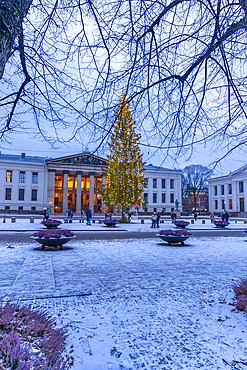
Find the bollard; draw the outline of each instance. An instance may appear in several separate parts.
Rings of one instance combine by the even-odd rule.
[[[191,223],[192,224],[194,224],[194,220],[192,218]]]
[[[202,224],[205,224],[205,220],[202,220]]]
[[[12,223],[15,223],[16,222],[16,218],[14,217],[12,217],[11,220]]]
[[[141,219],[141,224],[144,224],[144,219]]]
[[[34,218],[32,216],[30,219],[30,223],[34,223]]]

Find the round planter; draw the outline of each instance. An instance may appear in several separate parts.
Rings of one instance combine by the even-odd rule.
[[[45,249],[45,246],[49,246],[61,249],[63,248],[63,245],[72,239],[76,237],[77,236],[59,238],[40,238],[34,237],[32,236],[31,238],[41,244],[41,249]]]
[[[179,228],[184,228],[189,225],[189,222],[185,222],[185,221],[182,223],[178,221],[174,221],[173,223],[175,223],[173,224]]]
[[[222,223],[222,221],[214,221],[215,226],[218,228],[219,227],[224,228],[230,224],[230,223],[225,221],[225,223]]]
[[[61,225],[61,222],[52,222],[54,223],[46,222],[41,222],[43,225],[49,229],[53,229],[59,227],[57,226]]]
[[[114,222],[106,221],[103,220],[103,223],[108,227],[115,227],[116,225],[117,223],[118,225],[118,222]]]
[[[191,236],[181,236],[165,235],[161,235],[157,234],[157,236],[158,236],[163,240],[167,242],[168,242],[169,245],[174,244],[182,243],[180,244],[183,245],[184,245],[184,241],[188,239]]]

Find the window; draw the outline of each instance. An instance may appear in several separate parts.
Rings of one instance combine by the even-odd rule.
[[[157,188],[157,179],[153,179],[153,188]]]
[[[148,193],[144,193],[144,201],[147,202],[148,202]]]
[[[157,212],[157,208],[154,208],[153,211],[156,212]]]
[[[12,182],[12,171],[7,170],[6,173],[6,182]]]
[[[11,193],[12,189],[10,188],[6,188],[5,196],[5,200],[11,200]]]
[[[32,206],[31,209],[31,211],[36,211],[36,207],[34,206]]]
[[[18,206],[18,210],[21,211],[23,210],[23,206]]]
[[[10,206],[5,206],[5,210],[10,210]]]
[[[174,203],[174,194],[170,194],[170,203]]]
[[[37,201],[37,189],[32,189],[31,201]]]
[[[221,185],[221,195],[224,195],[224,185]]]
[[[34,184],[38,184],[38,172],[33,172],[32,175],[32,183]]]
[[[215,200],[215,208],[217,211],[218,207],[218,200]]]
[[[153,193],[153,203],[157,203],[157,193]]]
[[[229,199],[229,209],[232,209],[232,199]]]
[[[225,200],[223,198],[221,201],[221,204],[222,202],[221,207],[223,209],[225,209]]]
[[[217,186],[214,186],[214,195],[217,195]]]
[[[170,189],[174,189],[174,181],[172,178],[170,181]]]
[[[241,182],[239,182],[239,192],[242,193],[244,192],[243,185],[243,181]]]
[[[162,179],[162,189],[165,189],[166,187],[166,183],[165,179]]]
[[[228,194],[232,194],[232,184],[228,184]]]
[[[19,189],[19,196],[18,200],[20,201],[24,201],[24,197],[25,189]]]
[[[166,203],[166,194],[164,193],[162,193],[162,203]]]
[[[20,171],[19,176],[19,183],[25,183],[25,172],[24,171]]]
[[[166,212],[166,208],[163,208],[163,212]]]
[[[144,178],[144,188],[148,188],[148,178]]]

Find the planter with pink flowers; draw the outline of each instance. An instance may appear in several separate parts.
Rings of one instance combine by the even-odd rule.
[[[35,232],[31,238],[41,244],[41,249],[45,250],[45,246],[49,246],[61,249],[63,248],[63,245],[72,239],[75,238],[74,234],[69,230],[45,230],[47,231],[43,231]]]
[[[228,221],[224,221],[218,220],[220,221],[215,220],[214,223],[217,228],[219,227],[224,228],[230,224]]]
[[[173,224],[179,228],[184,228],[189,225],[189,222],[188,221],[176,220],[172,222],[175,223]]]
[[[61,221],[60,220],[50,219],[46,219],[48,220],[43,220],[41,223],[49,229],[56,228],[61,224]]]
[[[186,230],[161,230],[157,236],[158,236],[163,240],[169,243],[167,244],[170,244],[168,245],[181,243],[181,245],[184,245],[184,241],[188,239],[192,234],[190,233]]]

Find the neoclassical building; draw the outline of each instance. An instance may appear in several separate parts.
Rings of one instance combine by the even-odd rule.
[[[209,210],[215,213],[220,213],[225,209],[231,214],[241,215],[241,213],[247,213],[247,165],[245,165],[225,176],[218,177],[208,180],[209,190]]]
[[[105,182],[105,172],[107,168],[107,160],[87,152],[58,158],[47,158],[35,156],[27,156],[23,153],[19,155],[0,154],[0,172],[1,176],[0,191],[0,211],[26,211],[41,212],[43,208],[49,206],[52,212],[59,213],[65,213],[67,209],[75,213],[81,213],[81,210],[85,211],[89,208],[95,213],[104,213],[106,210],[100,192],[100,188]],[[175,209],[175,201],[178,200],[181,210],[181,170],[171,170],[166,168],[150,165],[146,165],[144,175],[145,179],[144,196],[147,203],[146,211],[150,212],[157,211],[170,212]]]

